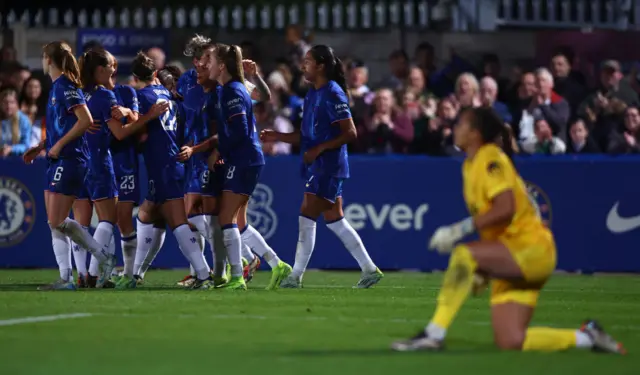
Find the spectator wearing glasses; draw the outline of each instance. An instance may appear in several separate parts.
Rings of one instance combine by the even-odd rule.
[[[16,90],[12,88],[5,88],[0,91],[0,154],[4,157],[11,155],[20,155],[24,153],[30,145],[31,137],[31,123],[26,115],[19,110],[18,101],[18,95]]]
[[[610,154],[635,154],[640,153],[640,113],[638,107],[629,107],[625,109],[624,122],[624,127],[619,131],[615,131],[611,136],[607,150]]]

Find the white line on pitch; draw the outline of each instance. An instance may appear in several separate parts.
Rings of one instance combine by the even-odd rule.
[[[44,316],[40,316],[20,318],[0,320],[0,326],[10,326],[24,324],[44,322],[61,320],[68,319],[72,319],[89,317],[93,315],[89,313],[75,313],[71,314],[64,314]]]

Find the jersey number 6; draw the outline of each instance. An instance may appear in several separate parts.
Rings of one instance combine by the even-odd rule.
[[[167,131],[172,131],[172,132],[177,130],[177,119],[176,121],[174,102],[169,100],[169,110],[159,117],[159,119],[163,127]],[[159,104],[167,102],[167,99],[158,99],[155,104]]]

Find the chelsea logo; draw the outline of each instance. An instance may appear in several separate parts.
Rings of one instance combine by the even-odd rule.
[[[258,183],[250,199],[247,211],[247,219],[250,225],[260,232],[265,239],[268,239],[274,235],[278,225],[278,218],[275,212],[272,208],[273,200],[273,192],[269,186]]]
[[[525,182],[527,189],[528,194],[531,202],[544,224],[550,227],[552,223],[552,212],[551,203],[549,198],[547,194],[537,185],[527,181]]]
[[[22,242],[31,231],[35,222],[35,201],[33,196],[26,186],[16,179],[8,177],[0,176],[0,247],[8,247]]]

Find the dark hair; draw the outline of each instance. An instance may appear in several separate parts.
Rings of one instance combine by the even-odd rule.
[[[136,56],[133,60],[131,69],[132,75],[142,81],[146,82],[151,81],[156,70],[155,62],[151,59],[148,55],[141,51]]]
[[[212,45],[211,39],[203,35],[195,34],[189,41],[185,47],[183,54],[189,57],[199,58],[206,49],[205,46]]]
[[[346,95],[349,95],[348,89],[346,81],[344,67],[340,59],[336,57],[331,47],[324,45],[314,45],[309,51],[309,52],[317,64],[322,64],[324,67],[323,71],[327,79],[335,81],[342,89]]]
[[[232,79],[240,82],[244,84],[244,73],[242,65],[242,51],[240,47],[236,45],[217,44],[215,47],[215,54],[219,62],[225,65],[227,72],[231,75]]]
[[[405,59],[403,60],[408,61],[409,59],[408,55],[405,50],[399,49],[397,50],[395,50],[390,53],[388,59],[390,60],[394,60],[400,58]]]
[[[104,47],[99,41],[95,40],[90,40],[82,46],[82,49],[83,53],[87,52],[94,49],[104,49]]]
[[[78,64],[70,46],[66,42],[58,41],[47,43],[43,48],[43,53],[50,58],[53,64],[62,71],[65,76],[78,88],[82,86],[80,78],[80,72]]]
[[[575,53],[573,49],[569,46],[565,45],[557,47],[553,50],[552,57],[561,56],[565,57],[570,65],[573,65],[575,58]]]
[[[168,88],[176,85],[181,73],[180,69],[176,66],[172,65],[169,65],[158,71],[157,76],[161,83],[165,88]]]
[[[471,116],[471,125],[480,132],[483,143],[497,143],[500,141],[502,149],[509,158],[513,158],[514,152],[511,141],[511,133],[500,116],[491,108],[484,107],[466,108],[463,113],[468,112]]]
[[[28,105],[35,104],[37,108],[36,118],[40,118],[44,116],[46,111],[47,96],[44,93],[44,86],[41,81],[36,77],[32,76],[24,82],[22,91],[19,97],[19,105],[25,103]],[[26,93],[28,85],[31,81],[36,81],[40,83],[41,87],[41,93],[39,97],[34,99],[28,98]]]
[[[80,67],[80,75],[82,84],[85,89],[89,89],[94,87],[98,84],[95,80],[95,72],[98,67],[107,67],[109,64],[110,53],[103,49],[91,49],[80,57],[79,63]]]
[[[432,44],[428,42],[422,42],[417,46],[415,51],[417,52],[420,51],[425,51],[427,52],[434,53],[434,48]]]

